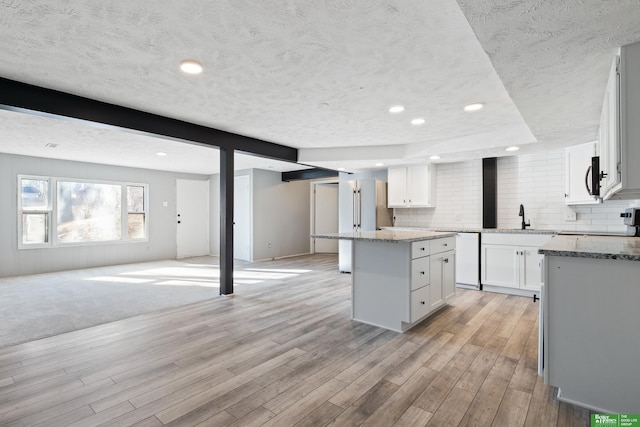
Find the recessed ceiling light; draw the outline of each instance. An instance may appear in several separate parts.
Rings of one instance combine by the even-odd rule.
[[[484,105],[484,103],[472,103],[464,106],[464,110],[467,111],[476,111],[482,109]]]
[[[430,157],[431,160],[436,160],[440,159],[440,156],[436,155],[433,155],[431,156]]]
[[[425,123],[425,119],[421,118],[416,118],[411,121],[412,126],[413,125],[421,125]]]
[[[186,60],[181,63],[180,66],[181,71],[188,74],[200,74],[203,70],[203,68],[201,64],[195,61],[190,60]]]
[[[384,166],[384,163],[379,163],[381,162],[377,163],[376,162],[375,166],[378,167]]]
[[[161,157],[166,156],[167,156],[167,153],[165,152],[157,152],[156,155]]]
[[[505,151],[516,151],[520,149],[520,148],[516,146],[512,146],[507,148],[506,147]]]
[[[404,111],[405,107],[400,105],[396,105],[389,108],[389,112],[392,113],[399,113],[403,111]]]

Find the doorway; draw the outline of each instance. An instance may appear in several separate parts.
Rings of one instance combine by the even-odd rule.
[[[209,181],[176,179],[176,186],[177,241],[177,258],[209,255],[210,251],[209,244]]]
[[[248,261],[252,261],[252,242],[251,223],[252,215],[251,192],[251,177],[247,174],[234,177],[234,258]]]
[[[313,211],[312,229],[313,234],[323,234],[338,233],[338,215],[339,211],[338,204],[338,182],[327,182],[325,183],[312,183]],[[338,240],[330,239],[312,239],[312,253],[338,253]]]

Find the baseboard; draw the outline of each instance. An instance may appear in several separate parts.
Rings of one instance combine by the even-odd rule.
[[[557,400],[576,406],[587,409],[596,413],[603,414],[616,414],[616,411],[612,411],[594,406],[570,399],[562,397],[561,393],[561,389],[559,387],[557,394]]]
[[[311,255],[310,251],[306,253],[303,253],[288,255],[277,257],[254,260],[252,262],[264,261],[275,260],[283,259],[301,256],[307,255]]]
[[[483,284],[481,289],[484,291],[521,296],[533,298],[534,294],[540,297],[540,291],[533,291],[514,288],[496,286]]]

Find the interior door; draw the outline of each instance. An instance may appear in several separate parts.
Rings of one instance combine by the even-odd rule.
[[[176,180],[177,236],[177,258],[208,255],[210,253],[209,244],[209,181],[195,180]]]
[[[355,232],[355,216],[356,212],[355,205],[356,199],[354,193],[357,186],[357,181],[340,181],[339,186],[339,233]],[[343,240],[339,240],[339,271],[344,272],[351,272],[351,261],[352,253],[351,241]]]
[[[251,222],[252,212],[250,178],[249,174],[234,177],[234,258],[248,261],[252,261],[251,251],[252,243]]]
[[[314,226],[315,234],[321,234],[338,233],[338,183],[327,183],[325,184],[316,184],[314,194]],[[314,239],[314,251],[317,253],[338,253],[338,240],[328,239]]]

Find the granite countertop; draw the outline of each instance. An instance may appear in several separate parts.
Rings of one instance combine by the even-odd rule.
[[[551,256],[563,256],[602,259],[615,259],[636,261],[640,261],[640,237],[611,236],[569,235],[556,235],[548,242],[540,247],[539,253]]]
[[[462,232],[475,233],[494,233],[517,234],[556,234],[559,232],[555,230],[539,229],[527,229],[523,230],[521,229],[499,228],[464,228],[446,227],[442,228],[438,227],[429,228],[415,227],[381,227],[385,230],[408,231],[424,231],[445,232],[464,233]]]
[[[369,231],[345,233],[319,234],[310,235],[313,238],[319,238],[360,241],[383,242],[410,242],[428,240],[446,237],[453,237],[457,234],[454,232],[439,232],[429,231],[407,230],[393,230],[385,229],[377,231]]]

